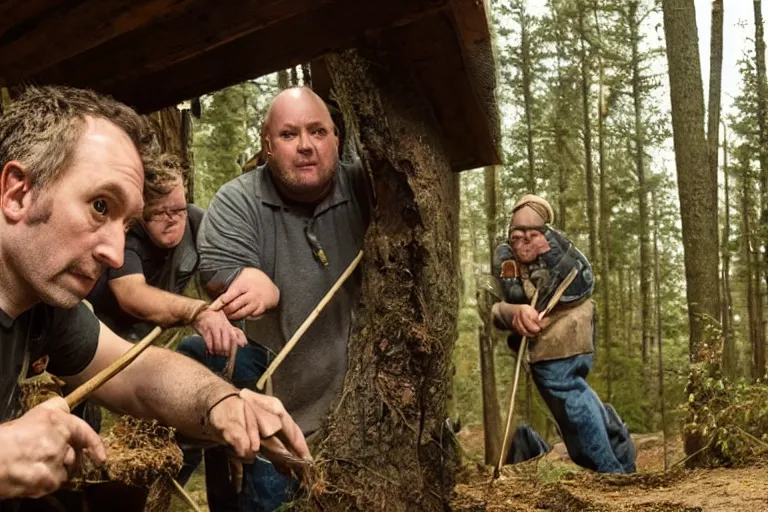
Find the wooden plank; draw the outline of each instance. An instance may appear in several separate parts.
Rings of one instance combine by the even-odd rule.
[[[430,17],[398,30],[396,34],[402,56],[410,61],[414,75],[418,77],[442,129],[446,146],[453,169],[457,171],[500,163],[499,136],[499,123],[494,94],[495,76],[491,46],[474,57],[484,64],[482,78],[478,79],[475,72],[470,72],[464,57],[462,36],[457,31],[453,13],[447,11],[438,16]]]
[[[12,83],[38,72],[43,69],[133,30],[156,19],[167,18],[194,2],[190,0],[87,0],[78,2],[62,2],[32,19],[28,19],[0,38],[0,72],[8,83]],[[9,14],[11,21],[21,15],[15,11]]]
[[[333,50],[351,47],[359,37],[374,34],[406,18],[417,19],[446,7],[446,0],[391,0],[371,2],[362,2],[358,0],[337,0],[331,5],[311,8],[279,24],[275,24],[149,75],[134,74],[120,81],[91,82],[89,76],[69,74],[67,82],[77,85],[88,85],[110,93],[143,111],[150,111],[280,69],[310,61]],[[301,37],[289,37],[285,34],[301,34]]]
[[[308,9],[322,9],[335,0],[274,0],[217,2],[213,0],[190,0],[187,8],[174,15],[159,19],[121,37],[60,63],[55,63],[36,75],[36,80],[47,82],[62,82],[75,69],[92,82],[119,81],[133,76],[144,75],[158,71],[201,53],[206,52],[258,30],[277,24]],[[275,40],[272,44],[281,44],[282,41]],[[281,39],[289,36],[283,33]]]
[[[27,23],[28,23],[48,10],[60,4],[62,0],[3,0],[0,4],[0,44],[2,44],[2,40],[6,37],[6,33],[12,29],[19,30],[23,30]]]

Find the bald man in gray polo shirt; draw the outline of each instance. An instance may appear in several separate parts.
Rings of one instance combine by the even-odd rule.
[[[269,109],[262,134],[268,163],[226,184],[219,190],[210,205],[199,234],[200,274],[209,292],[223,299],[225,312],[231,321],[246,320],[247,336],[277,354],[360,251],[370,218],[371,196],[367,178],[359,163],[348,165],[339,162],[337,133],[325,103],[308,88],[292,88],[278,95]],[[273,390],[307,436],[317,431],[342,387],[347,361],[347,348],[352,316],[360,288],[360,276],[351,277],[324,310],[273,376]]]

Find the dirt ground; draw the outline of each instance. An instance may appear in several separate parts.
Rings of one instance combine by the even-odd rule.
[[[514,512],[542,511],[569,512],[573,511],[618,512],[768,512],[768,463],[751,467],[696,470],[684,470],[678,465],[667,471],[663,471],[663,444],[661,435],[646,435],[636,437],[638,473],[633,475],[601,475],[580,469],[568,460],[561,447],[557,447],[546,457],[503,468],[500,478],[494,481],[492,470],[470,461],[459,477],[451,507],[454,512],[507,511]],[[462,445],[472,458],[478,447],[482,450],[482,434],[470,431],[459,434]],[[670,466],[684,458],[679,440],[670,443],[668,454]]]

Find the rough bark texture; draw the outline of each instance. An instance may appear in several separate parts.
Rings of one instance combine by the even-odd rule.
[[[373,178],[377,206],[364,244],[363,291],[356,327],[349,343],[349,365],[343,393],[330,416],[325,435],[316,453],[318,474],[308,506],[323,510],[443,510],[453,486],[457,459],[445,422],[451,386],[451,356],[456,337],[459,290],[456,270],[458,266],[458,181],[441,146],[437,126],[419,90],[412,86],[411,71],[388,51],[387,40],[376,50],[354,50],[325,57],[346,122],[359,138],[362,159]]]
[[[496,383],[494,351],[494,327],[489,307],[481,307],[480,315],[483,325],[478,327],[481,370],[483,410],[484,440],[484,459],[487,464],[491,465],[498,462],[501,448],[502,436],[501,416]],[[495,166],[489,166],[484,169],[484,185],[487,243],[489,251],[489,269],[493,267],[493,255],[496,243],[497,209],[496,190],[497,174]],[[478,297],[478,304],[490,305],[493,301],[489,298],[482,300]],[[478,289],[478,293],[489,293]]]
[[[728,152],[728,146],[727,133],[724,126],[723,148],[724,202],[724,218],[721,242],[721,249],[722,297],[721,306],[723,311],[721,319],[724,342],[722,363],[724,374],[732,378],[737,376],[737,357],[733,327],[733,301],[730,277],[731,262],[730,237],[730,194]]]
[[[652,198],[654,223],[653,235],[654,269],[653,274],[655,298],[656,336],[658,355],[658,398],[663,441],[664,469],[666,470],[668,465],[667,434],[667,425],[664,394],[664,378],[663,345],[662,341],[663,335],[663,325],[661,303],[661,278],[659,248],[659,221],[657,195],[654,193]]]
[[[578,18],[579,24],[579,30],[581,34],[580,47],[582,99],[584,132],[583,133],[584,142],[585,174],[587,205],[587,217],[589,233],[589,252],[588,256],[591,262],[597,261],[597,235],[596,206],[594,186],[594,178],[592,158],[592,135],[590,113],[590,60],[587,53],[585,40],[584,5],[580,1]]]
[[[723,58],[723,0],[713,0],[712,8],[710,54],[709,98],[708,103],[707,133],[709,168],[717,184],[719,141],[720,109],[721,101],[722,64]],[[717,201],[717,195],[715,195],[714,205]]]
[[[768,128],[766,124],[766,120],[768,105],[767,91],[764,31],[762,15],[761,0],[753,0],[755,25],[755,49],[757,80],[757,99],[758,109],[757,113],[760,145],[759,150],[761,199],[760,204],[760,221],[764,227],[768,221]],[[754,372],[756,378],[761,378],[766,372],[766,365],[764,331],[764,324],[760,320],[760,338],[755,341],[753,352]],[[753,263],[756,269],[755,293],[762,303],[762,294],[760,290],[760,274],[759,253],[756,252]],[[768,286],[768,272],[763,267],[762,274]],[[764,233],[762,242],[764,246],[768,246],[768,239]],[[763,255],[764,261],[768,264],[768,251]],[[762,305],[760,305],[761,315],[762,320]]]
[[[609,227],[610,209],[608,198],[608,192],[605,150],[605,117],[600,106],[598,112],[598,143],[599,165],[599,211],[600,263],[599,267],[600,279],[599,288],[602,301],[601,336],[601,345],[605,351],[606,387],[606,400],[610,403],[612,395],[613,366],[611,352],[611,308],[609,255],[610,239]],[[602,61],[600,61],[600,100],[597,104],[602,105],[604,90],[604,73]]]
[[[664,0],[662,4],[669,71],[672,112],[672,120],[682,227],[687,298],[689,313],[690,337],[689,347],[691,363],[698,363],[704,359],[708,343],[713,342],[708,327],[719,318],[718,246],[717,239],[717,205],[712,203],[717,184],[709,170],[705,133],[704,104],[694,0]],[[685,435],[685,452],[690,455],[701,450],[703,439],[697,435]]]
[[[664,26],[667,44],[672,110],[672,120],[681,214],[690,329],[690,353],[693,362],[702,344],[707,341],[704,316],[717,319],[719,314],[718,259],[716,205],[710,204],[715,195],[716,183],[709,171],[706,141],[704,133],[704,106],[696,20],[693,0],[665,0],[663,4]]]
[[[181,160],[184,167],[186,195],[188,203],[194,203],[194,174],[189,147],[191,136],[191,119],[189,110],[182,111],[175,107],[169,107],[146,116],[153,127],[156,134],[156,138],[160,151],[167,152],[177,155]]]
[[[645,162],[645,143],[642,97],[642,88],[640,70],[640,18],[638,14],[638,1],[634,0],[628,4],[628,18],[632,48],[632,77],[631,81],[634,110],[634,153],[638,186],[638,205],[640,236],[640,288],[641,310],[641,348],[643,369],[645,373],[649,364],[648,355],[652,339],[651,285],[650,236],[650,218],[648,208],[648,192]],[[644,378],[644,383],[648,383],[648,379]]]

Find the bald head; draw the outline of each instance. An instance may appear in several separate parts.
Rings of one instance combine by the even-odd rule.
[[[281,92],[274,98],[267,111],[262,127],[262,134],[265,135],[268,131],[273,120],[274,112],[278,111],[285,108],[292,109],[301,104],[314,107],[326,114],[328,122],[333,124],[329,109],[323,100],[312,90],[304,86],[287,88]]]
[[[305,203],[317,203],[330,192],[336,168],[338,164],[338,139],[328,108],[319,96],[305,86],[283,90],[273,101],[268,110],[262,130],[263,144],[267,151],[267,159],[268,167],[280,192],[293,201]]]

